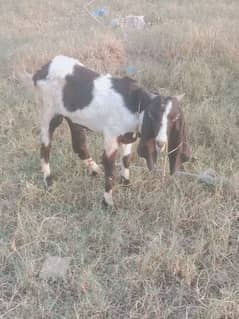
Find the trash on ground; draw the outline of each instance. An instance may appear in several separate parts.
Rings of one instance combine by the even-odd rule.
[[[215,187],[219,185],[227,186],[231,187],[235,189],[238,187],[235,177],[231,178],[226,178],[222,176],[220,176],[212,169],[210,168],[197,174],[183,171],[179,171],[174,174],[177,176],[182,176],[191,177],[195,179],[200,183],[207,184],[205,185]]]
[[[220,176],[217,176],[216,172],[211,169],[207,169],[206,171],[201,172],[198,176],[198,180],[199,182],[207,184],[209,186],[216,186],[217,184],[221,184],[225,182],[225,178]]]
[[[92,13],[93,16],[98,17],[102,17],[106,15],[107,15],[108,12],[106,8],[97,8],[99,9],[95,9]]]
[[[121,18],[116,18],[111,21],[112,28],[113,27],[129,28],[141,30],[145,27],[145,25],[144,16],[138,16],[131,15]]]
[[[126,69],[126,73],[129,75],[134,75],[136,72],[136,68],[133,66],[127,66]]]

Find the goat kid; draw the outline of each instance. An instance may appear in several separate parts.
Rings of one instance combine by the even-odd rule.
[[[183,114],[179,106],[179,102],[182,97],[165,97],[153,94],[142,88],[133,80],[127,77],[121,78],[116,78],[109,75],[101,75],[87,68],[76,59],[64,56],[56,56],[53,60],[46,64],[33,75],[33,82],[36,87],[41,105],[41,165],[46,185],[52,184],[52,177],[50,169],[49,160],[51,143],[54,131],[61,123],[64,117],[68,123],[71,132],[73,151],[77,153],[91,173],[100,174],[100,168],[90,156],[86,143],[85,128],[102,133],[104,138],[103,164],[105,173],[105,190],[103,200],[104,204],[113,206],[112,192],[114,167],[117,151],[121,148],[121,176],[124,183],[129,184],[129,169],[132,144],[140,136],[140,140],[137,151],[139,156],[145,158],[149,170],[153,169],[158,154],[168,145],[170,170],[171,174],[183,168],[182,164],[190,158],[190,150],[187,143],[186,130]]]

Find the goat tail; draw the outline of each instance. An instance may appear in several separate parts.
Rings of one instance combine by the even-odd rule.
[[[33,74],[33,75],[31,79],[35,87],[36,85],[37,87],[37,82],[42,79],[42,69],[38,70]]]
[[[46,79],[46,78],[48,74],[49,67],[51,62],[49,62],[47,63],[40,68],[40,69],[36,71],[34,75],[32,76],[32,80],[35,86],[36,86],[38,81]]]

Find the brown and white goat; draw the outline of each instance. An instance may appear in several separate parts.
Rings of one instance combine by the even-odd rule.
[[[109,75],[101,75],[87,68],[77,60],[66,56],[57,56],[34,74],[33,81],[39,93],[41,104],[41,164],[45,182],[48,186],[52,180],[49,163],[50,146],[54,131],[61,123],[64,117],[67,121],[71,131],[73,149],[80,157],[91,172],[98,175],[100,168],[91,158],[86,145],[85,127],[89,129],[103,134],[104,140],[103,164],[105,173],[105,189],[103,201],[108,205],[113,205],[112,192],[114,166],[117,152],[120,147],[122,152],[121,161],[121,176],[125,183],[129,183],[129,167],[132,144],[139,136],[138,155],[145,158],[148,168],[152,170],[156,161],[157,155],[168,144],[170,171],[171,175],[177,170],[182,169],[182,163],[189,159],[190,153],[186,139],[186,132],[183,114],[179,106],[179,97],[165,97],[153,94],[142,88],[133,80],[127,77],[121,78],[116,78]]]

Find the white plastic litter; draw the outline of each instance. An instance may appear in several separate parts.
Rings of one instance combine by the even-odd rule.
[[[128,15],[130,16],[125,16],[127,17],[113,19],[110,24],[114,27],[128,28],[140,30],[144,28],[145,26],[144,16],[140,16]]]

